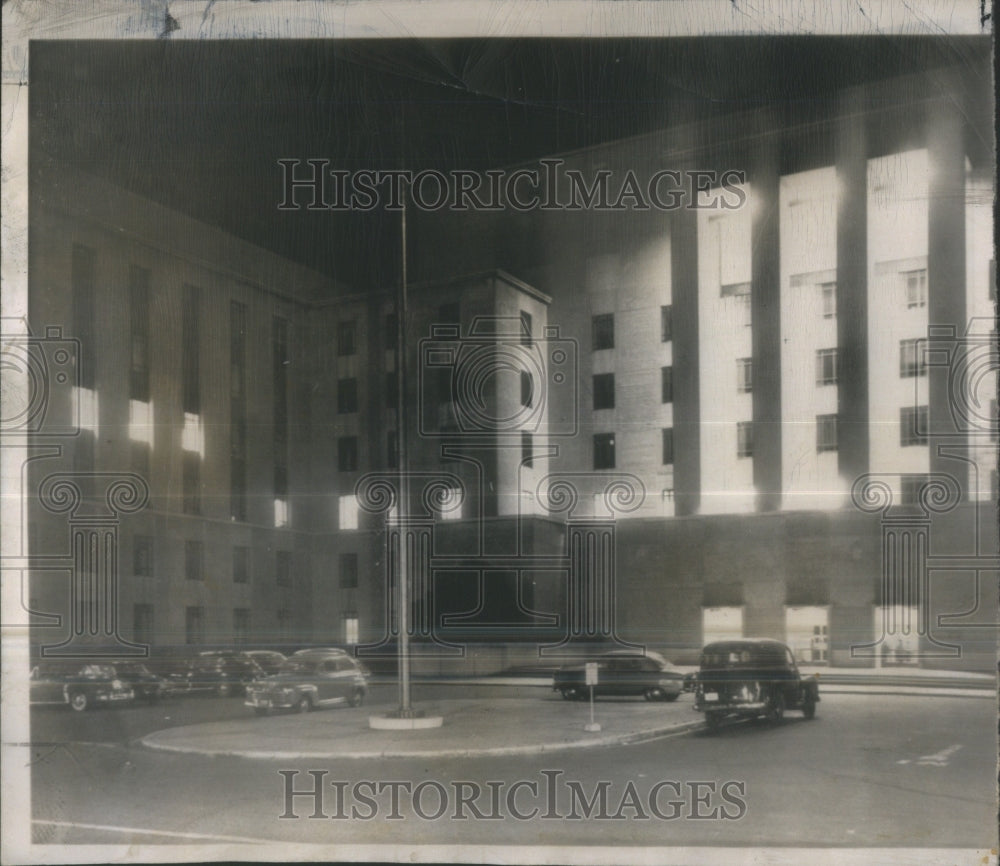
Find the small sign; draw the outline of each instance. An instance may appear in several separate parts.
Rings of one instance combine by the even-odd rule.
[[[598,663],[594,662],[585,663],[585,685],[590,686],[598,685]]]

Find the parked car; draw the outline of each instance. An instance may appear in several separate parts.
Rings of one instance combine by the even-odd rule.
[[[293,654],[277,674],[247,685],[245,704],[253,708],[258,715],[265,715],[274,709],[292,709],[303,713],[322,706],[346,703],[357,707],[363,702],[368,690],[367,678],[360,665],[342,650],[334,651],[312,650]]]
[[[248,684],[257,679],[264,678],[267,674],[253,659],[237,651],[224,650],[202,652],[192,660],[188,676],[188,691],[213,691],[222,697],[243,694]]]
[[[167,684],[165,680],[151,671],[143,661],[125,659],[111,662],[120,680],[130,686],[133,690],[135,699],[153,703],[159,700],[167,691]]]
[[[792,652],[784,643],[770,639],[740,639],[714,642],[703,647],[695,690],[695,709],[704,713],[707,725],[714,729],[727,717],[765,717],[773,721],[781,720],[786,709],[801,710],[806,719],[814,719],[819,700],[818,679],[813,675],[803,676],[799,671]]]
[[[287,659],[286,655],[280,652],[272,650],[246,650],[242,653],[257,663],[267,675],[272,675],[277,672]]]
[[[597,684],[594,688],[594,696],[642,695],[648,700],[675,701],[683,690],[683,674],[661,655],[652,651],[633,651],[622,650],[609,652],[588,660],[598,666]],[[586,684],[586,661],[561,667],[553,676],[553,689],[560,692],[566,700],[583,699],[589,696],[589,688]]]
[[[84,663],[80,661],[58,660],[49,662],[41,662],[32,669],[30,677],[30,703],[35,704],[67,704],[75,711],[79,712],[94,706],[126,703],[134,698],[134,692],[131,686],[121,680],[112,665],[101,663]]]

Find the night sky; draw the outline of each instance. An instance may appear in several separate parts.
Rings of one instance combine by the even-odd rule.
[[[770,37],[647,40],[532,40],[196,41],[32,42],[30,57],[30,148],[91,172],[358,287],[390,284],[395,278],[395,259],[385,251],[394,244],[398,215],[346,213],[280,212],[281,178],[279,158],[327,158],[338,168],[480,169],[503,166],[693,120],[703,120],[768,104],[783,112],[826,114],[836,90],[853,84],[957,64],[985,117],[972,119],[978,133],[969,144],[974,158],[993,159],[989,37],[934,38]]]

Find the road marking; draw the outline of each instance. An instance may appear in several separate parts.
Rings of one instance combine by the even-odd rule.
[[[946,766],[951,756],[963,747],[961,744],[954,744],[935,754],[923,756],[917,760],[917,765],[940,766]]]
[[[110,832],[160,836],[209,841],[219,841],[250,844],[273,844],[275,840],[214,834],[206,834],[156,830],[145,828],[126,827],[75,822],[56,821],[43,819],[33,819],[32,823],[58,827],[105,831]]]

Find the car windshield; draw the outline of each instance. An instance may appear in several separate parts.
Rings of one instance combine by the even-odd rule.
[[[279,672],[284,673],[314,673],[317,668],[317,662],[312,660],[304,659],[299,658],[287,661],[281,665]]]
[[[144,664],[130,662],[128,663],[119,663],[115,666],[120,673],[139,674],[149,674],[150,672]]]

